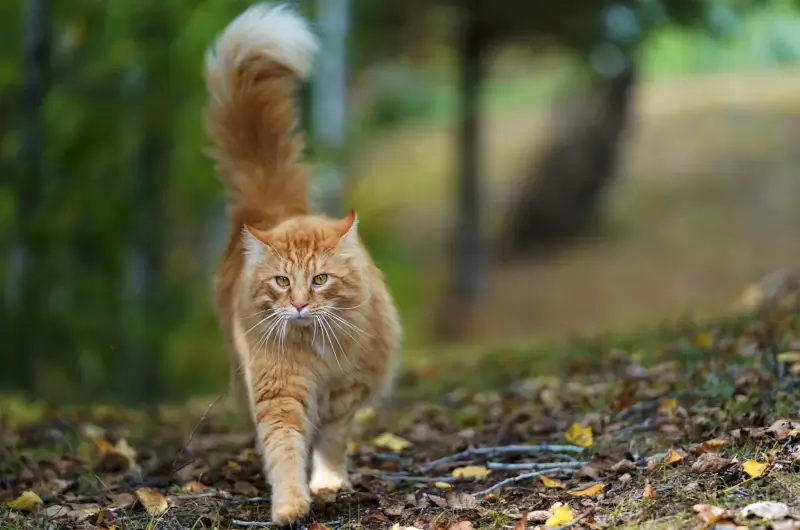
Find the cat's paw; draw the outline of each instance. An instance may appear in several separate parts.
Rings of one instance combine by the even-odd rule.
[[[300,492],[295,492],[294,494],[288,495],[282,495],[275,500],[272,505],[271,519],[273,523],[280,525],[284,525],[295,522],[308,514],[310,509],[310,497],[308,493]]]
[[[325,470],[315,470],[312,475],[311,480],[309,485],[312,492],[316,495],[324,494],[326,492],[335,494],[341,490],[347,490],[353,488],[345,473],[324,469]]]

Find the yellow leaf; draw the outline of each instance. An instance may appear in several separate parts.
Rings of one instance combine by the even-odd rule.
[[[762,476],[766,470],[769,464],[768,462],[760,463],[754,460],[746,460],[743,465],[743,469],[746,474],[752,478],[757,478]]]
[[[581,490],[577,490],[569,491],[569,494],[573,496],[594,496],[599,494],[603,491],[606,486],[605,484],[599,483]]]
[[[553,528],[566,524],[574,520],[574,514],[568,505],[561,505],[553,511],[553,515],[546,520],[545,526]]]
[[[727,512],[726,508],[705,504],[697,504],[693,506],[693,510],[699,519],[708,525],[712,525],[721,519]]]
[[[451,489],[452,485],[448,483],[444,482],[435,482],[434,485],[436,488],[444,490]]]
[[[358,446],[355,442],[351,441],[349,441],[347,447],[347,453],[354,453],[358,450]]]
[[[779,362],[787,364],[796,363],[800,363],[800,351],[786,351],[788,352],[779,353],[776,357]]]
[[[712,338],[710,333],[706,332],[698,333],[693,335],[691,340],[694,345],[698,347],[703,349],[707,349],[711,347],[712,343]]]
[[[487,477],[490,473],[490,470],[483,466],[470,465],[470,466],[458,467],[452,471],[452,476],[456,478],[477,478],[479,479]]]
[[[659,405],[659,411],[668,414],[672,413],[679,405],[678,400],[674,398],[668,398],[661,401]]]
[[[42,499],[35,493],[31,491],[24,491],[15,499],[6,503],[6,505],[9,509],[23,511],[33,511],[36,505],[43,504]]]
[[[547,488],[557,488],[562,489],[567,488],[565,484],[559,480],[550,478],[544,475],[543,474],[540,478],[543,484]]]
[[[728,443],[725,439],[711,439],[703,442],[702,446],[706,449],[712,450],[724,445]]]
[[[679,462],[684,460],[684,456],[677,452],[674,448],[670,447],[666,456],[663,461],[664,464],[671,464]]]
[[[385,432],[373,439],[372,443],[377,447],[386,449],[392,452],[400,452],[412,446],[411,442],[391,433]]]
[[[652,499],[657,497],[657,494],[650,483],[648,482],[645,486],[642,497],[645,499]]]
[[[569,428],[565,434],[565,439],[570,443],[586,448],[590,447],[593,443],[593,432],[591,426],[584,427],[577,423],[573,423]]]
[[[139,488],[135,493],[140,502],[150,516],[159,516],[166,512],[169,506],[165,497],[160,493],[149,488]]]

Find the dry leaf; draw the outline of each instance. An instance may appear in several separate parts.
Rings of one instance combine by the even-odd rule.
[[[313,522],[306,526],[307,530],[330,530],[332,529],[328,526],[322,523],[317,522]]]
[[[599,494],[605,489],[606,485],[602,483],[599,483],[580,490],[569,491],[569,494],[573,496],[594,496]]]
[[[659,404],[659,411],[663,413],[671,416],[679,404],[677,399],[673,398],[668,398],[662,400]]]
[[[754,460],[746,460],[743,465],[743,469],[746,474],[752,478],[757,478],[761,477],[769,466],[769,462],[761,463]]]
[[[732,462],[722,457],[718,454],[709,452],[710,453],[703,453],[692,466],[692,471],[699,473],[715,473],[731,466]]]
[[[210,488],[198,482],[193,480],[183,485],[181,489],[186,492],[190,493],[194,493],[203,492],[209,490]]]
[[[694,453],[699,454],[716,451],[716,449],[724,445],[728,444],[728,441],[723,439],[711,439],[706,441],[694,448]]]
[[[104,439],[95,439],[94,441],[101,454],[100,460],[97,465],[99,469],[105,472],[116,473],[123,473],[132,469],[138,469],[136,461],[137,451],[124,439],[120,439],[114,446]]]
[[[565,489],[566,485],[559,480],[555,479],[543,475],[539,477],[541,481],[546,488],[552,488]]]
[[[792,436],[794,436],[793,432],[796,431],[797,427],[794,423],[788,420],[777,420],[767,429],[766,434],[778,441],[783,441]]]
[[[591,426],[584,427],[577,423],[573,423],[568,429],[565,435],[566,441],[581,447],[588,448],[593,444],[593,431]]]
[[[674,449],[675,448],[670,447],[665,458],[662,463],[667,464],[671,464],[675,463],[680,462],[686,457]]]
[[[6,507],[13,510],[24,511],[33,511],[38,504],[44,504],[42,500],[35,492],[29,491],[24,491],[15,499],[6,503]]]
[[[562,505],[554,510],[552,515],[545,522],[545,526],[550,527],[557,527],[568,523],[574,520],[574,514],[568,505]]]
[[[471,522],[467,520],[463,521],[458,521],[454,523],[447,527],[447,530],[473,530],[474,528]]]
[[[762,502],[757,502],[744,507],[741,512],[742,517],[748,518],[746,517],[755,516],[763,519],[774,520],[783,519],[789,517],[790,511],[787,505],[783,503],[771,501],[764,501]]]
[[[391,530],[422,530],[417,527],[413,526],[402,526],[398,523],[395,523],[391,528]]]
[[[150,516],[159,516],[166,512],[169,506],[165,497],[160,493],[149,488],[139,488],[135,493],[140,502]]]
[[[528,522],[539,524],[544,523],[554,514],[550,511],[546,510],[535,510],[528,513],[526,518]]]
[[[454,469],[452,472],[452,476],[456,478],[474,478],[481,479],[486,477],[490,474],[490,470],[483,466],[472,465],[468,466],[460,467]]]
[[[372,444],[380,448],[386,449],[392,452],[401,452],[413,445],[411,442],[391,433],[385,432],[372,440]]]
[[[445,494],[447,504],[454,509],[472,509],[477,508],[480,503],[473,495],[463,492],[458,492],[454,490],[448,490]]]
[[[699,519],[708,525],[712,525],[721,519],[726,515],[726,509],[724,508],[707,504],[698,504],[693,506],[693,510]]]
[[[697,333],[693,335],[691,340],[694,345],[698,347],[703,349],[707,349],[711,347],[712,343],[712,338],[710,333],[705,332],[703,333]]]
[[[644,499],[653,499],[657,497],[657,494],[650,483],[648,482],[645,486],[644,488],[643,495],[642,495]]]

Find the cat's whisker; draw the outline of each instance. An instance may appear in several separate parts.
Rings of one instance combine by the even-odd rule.
[[[275,310],[273,310],[273,312],[268,315],[254,325],[244,333],[244,336],[246,336],[255,329],[272,318],[279,314],[279,311]]]
[[[329,330],[331,335],[337,343],[339,347],[346,364],[351,365],[349,358],[347,356],[345,349],[342,345],[330,322],[324,318],[320,321],[327,326]]]
[[[327,325],[323,318],[319,319],[323,333],[327,336],[331,351],[340,369],[344,375],[347,375],[336,353],[335,348],[331,339],[331,335],[335,338],[333,331]],[[344,356],[344,351],[342,351],[342,352]]]
[[[365,349],[364,345],[359,341],[357,337],[352,334],[345,328],[340,324],[334,320],[329,322],[334,324],[341,332],[345,334],[351,339],[353,343],[357,344],[362,350],[366,350]]]
[[[334,319],[342,324],[352,330],[360,333],[366,336],[374,339],[374,337],[362,329],[346,319],[340,316],[325,310],[320,311],[325,315]]]

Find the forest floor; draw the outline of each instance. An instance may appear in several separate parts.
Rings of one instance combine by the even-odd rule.
[[[441,351],[435,369],[410,368],[402,375],[393,408],[385,417],[365,412],[350,450],[353,490],[333,499],[318,499],[311,516],[299,526],[310,530],[412,528],[438,530],[565,528],[745,528],[800,529],[800,308],[794,306],[737,315],[702,323],[674,323],[644,332],[545,345]],[[179,529],[268,527],[270,503],[250,436],[239,434],[225,400],[213,398],[135,411],[108,406],[50,408],[9,397],[0,401],[0,530],[56,528]]]

